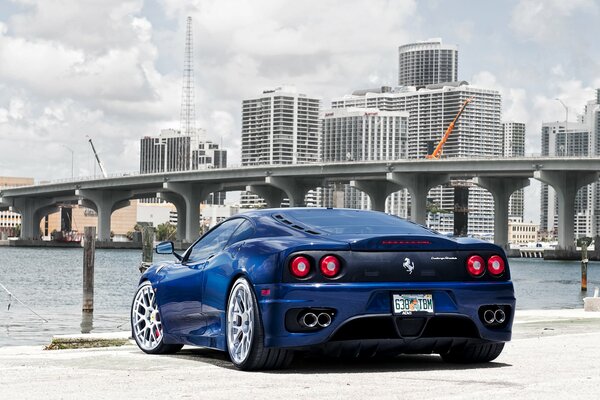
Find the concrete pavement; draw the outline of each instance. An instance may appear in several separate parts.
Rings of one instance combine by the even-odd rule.
[[[514,329],[514,339],[495,362],[476,366],[460,366],[443,363],[438,356],[402,356],[392,361],[353,362],[318,359],[304,359],[296,361],[289,370],[269,372],[249,373],[235,370],[222,353],[203,349],[185,348],[175,356],[148,356],[133,346],[93,349],[44,351],[39,347],[0,347],[0,399],[26,399],[42,397],[48,399],[192,398],[229,399],[235,398],[364,399],[382,398],[413,399],[435,398],[462,399],[562,399],[566,398],[595,399],[600,398],[600,313],[585,313],[579,310],[553,310],[549,311],[530,311],[518,313]]]

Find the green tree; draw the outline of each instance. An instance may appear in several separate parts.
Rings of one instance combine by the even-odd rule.
[[[165,241],[174,240],[176,236],[176,230],[177,230],[176,226],[167,222],[166,223],[160,224],[157,226],[156,231],[156,236],[158,241]]]

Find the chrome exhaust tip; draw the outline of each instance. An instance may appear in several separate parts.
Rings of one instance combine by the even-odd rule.
[[[497,309],[494,314],[494,318],[497,323],[501,324],[506,321],[506,316],[505,312],[501,309]]]
[[[326,327],[330,325],[332,320],[330,315],[327,313],[320,313],[318,316],[317,321],[319,326],[322,327]]]
[[[312,328],[316,326],[318,322],[317,314],[316,316],[313,312],[308,312],[301,318],[301,322],[305,327]]]
[[[494,323],[496,320],[494,311],[493,311],[489,309],[484,312],[483,317],[485,322],[490,325]]]

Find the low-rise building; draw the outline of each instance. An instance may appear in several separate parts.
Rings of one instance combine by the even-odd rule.
[[[17,212],[9,210],[0,211],[0,238],[15,236],[17,235],[21,224],[21,215]],[[26,177],[6,177],[0,176],[0,188],[4,188],[34,185],[34,179]]]
[[[527,223],[519,220],[510,220],[508,224],[508,242],[512,244],[525,244],[539,241],[538,240],[538,235],[540,228],[539,224],[536,224],[532,222]]]

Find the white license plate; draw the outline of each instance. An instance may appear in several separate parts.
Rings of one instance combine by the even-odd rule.
[[[407,315],[411,315],[414,313],[434,313],[434,307],[432,294],[392,294],[392,305],[394,314]]]

